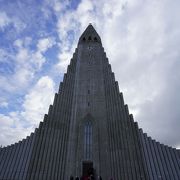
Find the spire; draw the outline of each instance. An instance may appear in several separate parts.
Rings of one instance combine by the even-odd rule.
[[[100,37],[94,28],[91,23],[90,23],[83,33],[82,34],[79,39],[79,44],[85,42],[96,42],[101,43],[101,39]]]

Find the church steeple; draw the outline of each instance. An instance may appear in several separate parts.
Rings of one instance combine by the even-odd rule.
[[[88,42],[97,42],[101,44],[101,39],[100,37],[94,28],[91,23],[90,23],[83,33],[82,34],[80,38],[79,39],[79,43],[77,44]]]
[[[80,38],[79,43],[64,76],[63,82],[60,83],[60,89],[55,95],[54,102],[49,108],[49,112],[44,117],[38,128],[31,135],[19,142],[9,146],[0,149],[0,180],[56,180],[72,179],[75,176],[94,176],[95,180],[98,174],[104,179],[129,180],[180,180],[180,154],[179,150],[166,146],[154,140],[138,128],[137,122],[134,122],[133,116],[129,114],[128,106],[124,104],[123,95],[119,90],[118,84],[113,73],[99,36],[91,24],[86,29]]]

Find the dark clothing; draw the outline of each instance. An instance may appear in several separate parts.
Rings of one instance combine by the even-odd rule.
[[[90,177],[90,180],[95,180],[94,176],[92,174]]]

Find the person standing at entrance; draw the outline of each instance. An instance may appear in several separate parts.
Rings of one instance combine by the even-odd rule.
[[[102,180],[102,177],[100,176],[98,176],[98,180]]]

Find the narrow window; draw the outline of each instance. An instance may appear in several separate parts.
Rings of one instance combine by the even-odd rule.
[[[84,42],[86,40],[84,36],[83,39]]]
[[[90,106],[90,102],[88,102],[88,106]]]
[[[92,143],[92,125],[91,121],[87,121],[85,124],[84,131],[84,156],[86,160],[87,160],[91,159]]]
[[[97,41],[97,38],[95,36],[94,41]]]
[[[89,35],[88,40],[91,40],[91,36],[90,37]]]
[[[90,94],[90,90],[88,90],[88,94]]]

